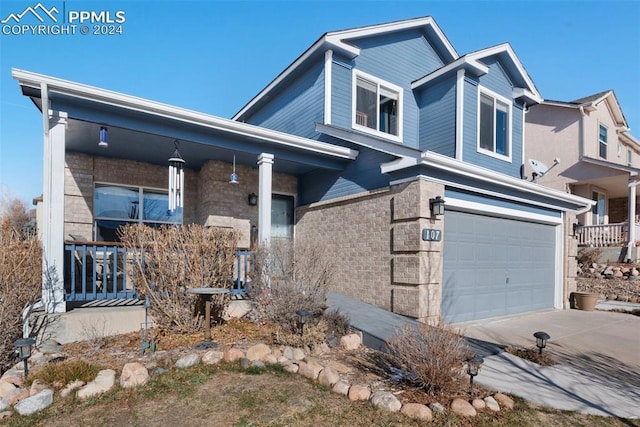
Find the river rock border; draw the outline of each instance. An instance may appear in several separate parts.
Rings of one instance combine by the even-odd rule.
[[[351,401],[368,401],[373,405],[385,411],[398,412],[414,419],[428,421],[432,419],[434,413],[441,413],[446,411],[445,407],[439,403],[432,403],[428,406],[417,403],[407,403],[403,405],[393,392],[382,389],[377,384],[351,383],[347,378],[345,366],[331,361],[321,360],[318,356],[331,352],[330,348],[325,345],[313,351],[285,346],[269,346],[265,344],[256,344],[244,350],[235,346],[224,351],[216,349],[205,351],[194,351],[178,358],[173,364],[172,369],[185,369],[199,364],[214,365],[224,362],[240,361],[241,368],[263,368],[267,365],[280,365],[288,372],[297,374],[331,389],[332,392],[343,395]],[[42,410],[53,404],[54,390],[36,381],[27,389],[23,387],[22,365],[18,364],[4,374],[0,380],[0,419],[14,415],[10,408],[21,415],[28,415]],[[505,409],[512,410],[515,402],[506,394],[497,393],[484,399],[476,399],[469,401],[459,398],[454,399],[449,406],[449,410],[460,416],[473,417],[477,415],[477,411],[485,409],[495,412]],[[73,392],[80,401],[105,393],[114,387],[116,380],[116,372],[110,368],[99,372],[94,380],[86,384],[76,381],[63,386],[58,396],[64,398]],[[124,388],[144,386],[150,376],[166,372],[168,369],[156,367],[154,363],[129,362],[124,366],[119,377],[119,384]],[[362,344],[359,334],[350,334],[341,341],[343,349],[357,350]]]

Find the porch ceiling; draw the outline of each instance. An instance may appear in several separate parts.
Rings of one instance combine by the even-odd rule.
[[[636,173],[637,169],[589,158],[583,158],[582,160],[564,171],[561,175],[574,180],[573,186],[591,185],[605,191],[609,198],[619,198],[628,196],[628,183],[631,176]]]
[[[590,185],[606,191],[608,198],[624,198],[628,197],[628,173],[623,175],[620,175],[597,178],[577,182],[573,184],[575,186]]]

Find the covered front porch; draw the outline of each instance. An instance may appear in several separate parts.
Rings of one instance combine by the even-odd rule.
[[[615,247],[626,248],[625,261],[637,259],[636,249],[636,243],[640,238],[640,219],[636,186],[640,184],[639,169],[601,160],[587,158],[580,163],[583,180],[570,185],[571,192],[596,202],[590,211],[579,215],[577,219],[582,227],[576,227],[575,232],[579,245],[587,247]]]
[[[46,266],[55,268],[58,280],[48,284],[43,282],[43,302],[48,313],[66,312],[66,302],[91,299],[128,298],[137,295],[128,270],[128,253],[118,243],[118,228],[128,223],[143,223],[151,226],[194,223],[237,230],[241,235],[237,256],[236,270],[228,275],[236,291],[241,292],[246,282],[248,251],[257,244],[267,243],[273,238],[294,238],[294,213],[298,198],[298,176],[320,169],[340,170],[357,157],[358,151],[336,145],[291,135],[97,88],[20,70],[12,70],[24,93],[43,113],[44,142],[43,171],[43,193],[39,226]],[[169,159],[177,148],[185,162],[182,204],[169,210]]]

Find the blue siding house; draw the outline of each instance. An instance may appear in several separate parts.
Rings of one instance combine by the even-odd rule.
[[[339,260],[340,284],[337,290],[390,310],[429,322],[460,322],[553,307],[564,308],[574,287],[575,242],[570,234],[575,215],[590,207],[589,201],[538,186],[521,178],[524,139],[523,124],[527,107],[540,103],[543,99],[510,45],[506,43],[460,56],[431,17],[414,19],[326,33],[232,118],[236,120],[359,150],[358,158],[341,170],[315,170],[299,175],[295,238],[311,238],[327,246]],[[422,238],[422,229],[442,231],[442,240],[431,241]],[[433,202],[445,199],[445,215],[433,215]]]

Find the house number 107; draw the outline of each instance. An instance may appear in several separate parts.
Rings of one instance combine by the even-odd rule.
[[[440,241],[441,239],[441,230],[432,229],[428,229],[426,228],[422,230],[422,240],[427,241]]]

